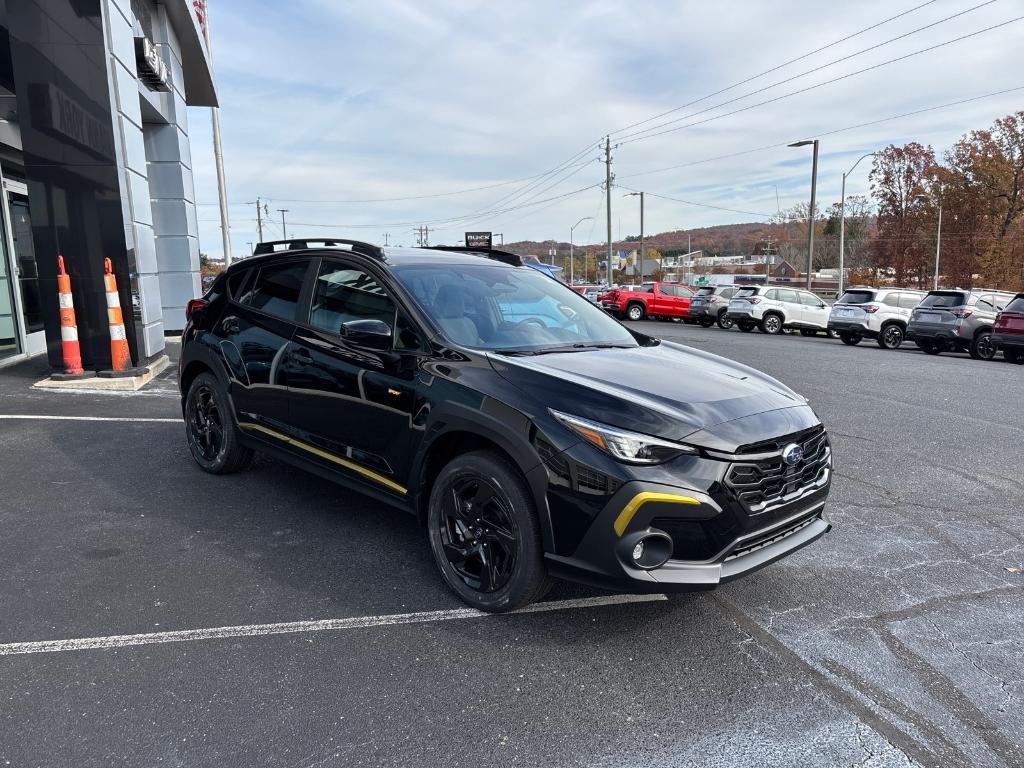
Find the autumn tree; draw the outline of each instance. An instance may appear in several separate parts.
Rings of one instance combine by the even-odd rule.
[[[876,269],[892,275],[895,285],[905,285],[912,280],[919,286],[926,285],[931,271],[926,230],[931,218],[927,195],[932,186],[937,167],[932,147],[913,142],[901,147],[891,145],[875,155],[872,169],[869,177],[873,195],[878,204],[877,223],[877,236],[872,245],[872,258]]]
[[[846,198],[845,213],[840,202],[833,203],[827,210],[823,232],[825,239],[836,243],[836,264],[838,268],[838,247],[841,231],[841,219],[845,218],[845,250],[844,267],[849,270],[862,271],[871,267],[869,246],[873,223],[872,204],[867,197],[860,195],[851,195]]]

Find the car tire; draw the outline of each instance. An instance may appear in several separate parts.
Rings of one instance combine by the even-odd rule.
[[[845,333],[840,334],[840,338],[844,344],[852,346],[858,345],[863,338],[857,334]]]
[[[253,450],[241,444],[241,437],[227,398],[214,375],[208,372],[202,372],[191,382],[186,399],[184,411],[187,443],[193,458],[202,470],[212,474],[229,474],[245,468],[253,459]]]
[[[997,352],[992,340],[990,331],[983,331],[974,335],[968,351],[972,359],[990,361],[994,358]]]
[[[776,313],[772,312],[765,315],[760,324],[760,328],[763,333],[770,335],[778,335],[783,331],[784,325],[783,318]]]
[[[531,494],[522,473],[505,458],[491,451],[476,451],[458,456],[442,469],[431,489],[427,517],[428,536],[434,558],[446,583],[467,604],[478,610],[497,613],[515,610],[543,597],[552,584],[544,566],[540,527]]]
[[[878,346],[883,349],[891,350],[898,349],[902,344],[905,338],[905,332],[902,326],[897,323],[890,323],[882,328],[876,341]]]
[[[748,333],[753,331],[756,326],[752,323],[748,321],[738,321],[737,326],[741,332]]]
[[[1004,349],[1003,354],[1004,360],[1009,363],[1021,365],[1024,364],[1024,351]]]
[[[709,320],[704,320],[699,323],[701,327],[706,329],[711,327],[715,325],[715,321]]]
[[[817,336],[817,331],[813,329],[800,329],[800,334],[805,337],[812,337]]]
[[[734,321],[727,317],[726,310],[723,310],[718,313],[716,321],[718,327],[724,330],[727,330],[733,327]]]
[[[942,346],[938,343],[933,341],[925,341],[918,344],[919,348],[925,353],[931,355],[939,355],[943,350]]]
[[[632,321],[639,321],[644,319],[646,315],[646,311],[642,304],[635,303],[628,306],[626,312],[626,318]]]

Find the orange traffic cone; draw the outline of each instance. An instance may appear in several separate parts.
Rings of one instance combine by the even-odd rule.
[[[104,258],[104,283],[106,295],[109,331],[111,343],[111,367],[114,372],[124,372],[130,367],[130,356],[116,282],[116,278],[112,271],[112,265],[109,258]]]
[[[59,312],[61,328],[62,353],[64,368],[63,378],[82,377],[84,373],[82,362],[72,295],[70,277],[67,273],[62,255],[57,255],[58,267],[57,281],[59,300]]]

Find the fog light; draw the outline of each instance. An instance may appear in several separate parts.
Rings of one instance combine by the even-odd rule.
[[[642,531],[636,531],[621,538],[617,547],[618,554],[625,564],[631,567],[646,570],[650,570],[658,568],[665,564],[671,556],[673,549],[672,539],[665,532],[658,529],[650,528]]]
[[[632,556],[633,560],[639,562],[643,558],[644,550],[644,545],[643,541],[639,541],[635,546],[632,551]]]

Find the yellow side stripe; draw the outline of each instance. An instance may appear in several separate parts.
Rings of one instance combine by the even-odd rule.
[[[349,460],[323,450],[317,447],[290,437],[284,434],[259,424],[251,423],[240,423],[239,426],[243,429],[261,432],[276,438],[286,443],[344,467],[380,484],[394,491],[403,495],[407,493],[407,489],[384,476]]]
[[[649,502],[659,502],[689,505],[698,505],[702,503],[697,499],[692,497],[658,492],[641,492],[634,496],[627,504],[615,519],[614,526],[617,535],[621,537],[640,507]]]

